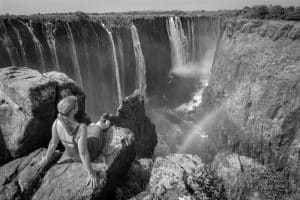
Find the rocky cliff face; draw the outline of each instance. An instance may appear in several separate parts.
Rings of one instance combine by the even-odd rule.
[[[137,92],[124,99],[118,110],[117,115],[109,115],[113,126],[105,132],[105,143],[102,154],[91,164],[101,178],[101,183],[95,190],[86,185],[88,176],[82,163],[71,162],[67,155],[58,151],[54,154],[53,158],[41,172],[36,172],[33,167],[45,153],[45,149],[40,149],[43,145],[47,145],[51,136],[51,127],[56,115],[56,104],[62,97],[70,95],[77,95],[79,104],[78,121],[89,123],[89,118],[84,112],[85,95],[73,80],[69,79],[66,75],[58,72],[51,72],[42,74],[35,70],[28,68],[9,67],[0,70],[1,81],[0,85],[2,98],[1,103],[1,121],[0,125],[2,143],[1,164],[7,163],[0,167],[0,198],[5,200],[16,199],[72,199],[76,198],[85,199],[107,199],[109,194],[121,183],[136,156],[141,157],[151,157],[157,142],[155,128],[145,114],[143,97]],[[6,162],[14,158],[18,159],[6,163]]]
[[[11,67],[0,69],[0,76],[1,77],[0,90],[1,102],[0,107],[1,113],[0,118],[1,142],[2,140],[0,163],[2,164],[11,159],[25,155],[39,147],[46,146],[51,136],[51,127],[52,123],[56,117],[56,104],[65,92],[69,94],[77,95],[79,98],[79,109],[78,120],[89,120],[86,116],[84,109],[84,102],[85,98],[83,93],[73,81],[65,76],[58,73],[56,78],[52,78],[35,70],[27,68],[21,68]]]
[[[221,38],[219,42],[213,65],[211,78],[209,84],[204,93],[203,107],[209,110],[207,114],[214,113],[214,127],[211,127],[209,138],[214,140],[213,151],[217,152],[222,149],[228,149],[256,159],[261,163],[273,166],[278,170],[287,172],[291,185],[295,190],[299,185],[299,136],[300,86],[299,82],[300,78],[300,41],[299,34],[300,26],[299,22],[266,21],[254,20],[228,20]]]

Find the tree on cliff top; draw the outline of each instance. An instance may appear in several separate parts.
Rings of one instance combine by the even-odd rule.
[[[274,19],[281,19],[283,18],[285,13],[285,9],[281,6],[280,5],[276,5],[274,6],[270,6],[269,9],[269,13],[267,17],[267,18]]]
[[[80,20],[85,20],[89,19],[89,16],[85,13],[81,11],[78,11],[74,13],[76,17]]]

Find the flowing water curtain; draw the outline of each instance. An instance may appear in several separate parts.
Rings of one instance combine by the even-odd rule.
[[[31,35],[34,42],[35,49],[36,53],[37,54],[39,59],[39,63],[41,67],[41,71],[44,72],[46,72],[46,66],[44,56],[43,46],[42,45],[34,33],[34,30],[32,25],[32,21],[30,21],[29,25],[22,22],[20,23],[23,23],[28,29],[28,30]]]
[[[19,31],[11,22],[12,21],[8,20],[9,25],[10,25],[17,36],[20,48],[22,61],[22,65],[27,67],[28,65],[28,63],[26,55],[26,50],[25,52],[23,41]]]
[[[144,58],[142,51],[141,45],[137,29],[133,23],[131,23],[131,31],[133,43],[135,57],[136,65],[136,76],[137,74],[136,81],[137,85],[136,86],[144,97],[146,98],[146,86],[147,88],[146,81],[146,68]]]
[[[56,43],[55,39],[54,34],[56,30],[56,25],[50,22],[46,22],[46,40],[50,49],[52,62],[54,70],[61,71],[58,59],[56,48]]]
[[[185,35],[180,18],[178,17],[169,17],[167,21],[167,30],[171,46],[172,58],[172,64],[175,71],[188,63],[188,52],[187,48],[188,46],[187,42],[187,38]]]
[[[80,69],[77,53],[74,39],[72,31],[70,27],[69,22],[66,22],[66,25],[67,35],[71,48],[71,54],[72,60],[75,70],[76,78],[78,83],[80,84],[81,88],[83,88],[83,83],[81,74]]]
[[[122,101],[122,96],[121,83],[120,78],[119,67],[117,58],[117,54],[113,38],[112,34],[106,27],[102,22],[103,29],[104,28],[108,34],[112,49],[112,53],[115,71],[115,75],[117,84],[117,87],[118,99],[120,105]]]
[[[17,66],[17,63],[14,57],[15,47],[14,47],[12,42],[10,38],[3,20],[2,19],[0,25],[0,29],[2,33],[2,34],[0,38],[0,39],[4,46],[8,54],[11,65],[16,66]]]

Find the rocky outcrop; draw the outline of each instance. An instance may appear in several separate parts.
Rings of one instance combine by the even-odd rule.
[[[105,132],[105,145],[102,154],[92,164],[93,169],[95,170],[100,178],[100,183],[97,188],[92,189],[90,185],[87,185],[88,175],[84,166],[82,163],[72,162],[64,153],[61,157],[61,153],[57,151],[49,162],[41,172],[34,171],[34,165],[41,160],[41,156],[45,154],[45,150],[41,149],[35,151],[29,155],[12,161],[6,164],[0,168],[0,199],[6,200],[25,199],[76,199],[106,199],[106,197],[120,182],[125,175],[135,157],[134,140],[133,134],[127,129],[113,126]]]
[[[35,70],[28,68],[23,68],[9,67],[0,70],[0,141],[1,146],[0,147],[0,165],[10,160],[27,154],[40,147],[46,146],[51,136],[51,127],[52,123],[56,117],[56,102],[66,94],[72,94],[78,96],[80,100],[79,114],[78,118],[85,122],[89,120],[84,111],[84,103],[85,99],[83,93],[76,83],[61,73],[54,73],[42,74]]]
[[[219,42],[214,61],[209,86],[204,90],[203,107],[210,108],[208,114],[217,113],[212,121],[213,125],[209,133],[209,141],[214,152],[225,149],[243,154],[253,158],[264,164],[272,164],[277,171],[288,171],[291,187],[295,188],[299,187],[299,166],[299,136],[300,86],[299,82],[300,78],[300,40],[296,37],[289,37],[299,26],[299,22],[262,21],[254,20],[231,20],[226,23],[225,30]],[[264,27],[267,27],[263,35]]]
[[[148,199],[172,199],[176,200],[183,199],[204,199],[208,197],[218,199],[224,199],[223,196],[222,187],[216,187],[223,185],[218,183],[213,177],[213,174],[206,168],[199,157],[187,154],[172,154],[165,157],[158,157],[155,162],[153,166],[149,183],[148,190],[145,191],[132,198],[133,200]]]
[[[265,166],[250,158],[236,154],[231,154],[227,152],[224,152],[217,155],[212,163],[212,167],[216,175],[224,181],[225,185],[226,192],[228,199],[266,200],[277,199],[289,199],[290,191],[289,187],[287,183],[284,179],[284,174],[273,171],[269,169]]]
[[[46,150],[44,149],[38,149],[27,156],[16,159],[6,164],[0,168],[0,199],[3,200],[24,200],[29,199],[30,197],[35,191],[40,181],[43,177],[46,170],[47,170],[58,160],[61,155],[61,152],[57,151],[54,153],[53,158],[45,167],[40,173],[36,171],[32,168],[40,159],[41,161],[41,156],[45,154]]]
[[[1,199],[105,199],[120,185],[137,154],[140,156],[152,156],[156,142],[156,136],[155,127],[145,115],[144,103],[141,95],[137,92],[124,100],[118,110],[117,116],[110,115],[109,117],[113,125],[105,133],[105,144],[102,154],[92,163],[92,167],[97,171],[101,181],[97,188],[93,189],[87,184],[88,176],[83,164],[71,161],[64,153],[62,157],[60,152],[56,152],[53,158],[41,172],[35,171],[33,167],[41,158],[41,155],[46,153],[43,149],[37,150],[25,157],[19,158],[4,165],[0,168],[0,174],[3,174],[0,179],[0,195]],[[12,67],[1,69],[0,74],[2,78],[0,84],[1,94],[3,98],[1,108],[4,111],[1,117],[0,129],[3,134],[3,144],[7,145],[7,141],[11,141],[22,154],[14,154],[14,158],[27,153],[41,146],[41,136],[45,141],[46,145],[50,138],[51,125],[55,118],[56,114],[56,104],[62,98],[69,95],[77,95],[79,104],[79,112],[77,116],[79,121],[87,122],[89,119],[86,114],[84,105],[85,97],[81,89],[77,86],[75,82],[62,73],[52,72],[41,74],[34,70],[27,68],[19,68]],[[147,176],[144,181],[145,186],[148,180],[152,164],[142,159],[139,163],[140,170],[147,173],[140,176]],[[24,144],[20,145],[15,141],[23,140]],[[25,142],[36,142],[35,146]],[[5,146],[4,150],[13,151]],[[140,179],[139,174],[135,179]],[[17,137],[25,137],[21,140]],[[135,168],[131,172],[136,173]],[[23,129],[16,129],[20,127]]]
[[[122,181],[121,186],[116,189],[115,195],[115,199],[118,200],[124,199],[128,199],[138,194],[139,193],[144,191],[148,185],[150,177],[153,164],[153,163],[152,159],[142,158],[144,159],[139,159],[134,161],[131,166],[126,175],[125,179]]]
[[[146,157],[152,157],[155,147],[157,143],[157,137],[154,124],[150,121],[145,112],[144,101],[143,97],[138,91],[134,91],[136,92],[129,96],[124,99],[119,107],[115,116],[110,116],[109,118],[114,125],[121,127],[125,127],[130,129],[134,133],[135,141],[135,146],[137,157],[145,158]]]
[[[50,139],[51,134],[50,132],[52,123],[55,117],[56,83],[51,81],[37,71],[26,68],[18,68],[12,67],[10,68],[5,68],[0,70],[0,94],[1,98],[0,113],[0,127],[5,145],[0,147],[9,151],[10,156],[14,158],[25,155],[41,146],[46,144]],[[7,161],[1,159],[0,163]]]
[[[106,197],[119,183],[125,175],[135,157],[134,140],[133,133],[127,129],[113,126],[105,134],[105,146],[101,155],[92,164],[93,169],[96,170],[101,182],[96,189],[92,189],[91,185],[87,185],[88,179],[88,175],[84,166],[82,163],[70,162],[69,158],[64,154],[60,159],[45,175],[41,183],[41,185],[35,193],[32,199],[36,200],[45,199],[53,200],[60,199],[106,199]]]

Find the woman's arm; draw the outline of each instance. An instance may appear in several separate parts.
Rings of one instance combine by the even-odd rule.
[[[79,133],[78,148],[80,157],[82,161],[88,172],[88,173],[92,173],[93,169],[92,170],[90,159],[89,153],[87,147],[87,126],[85,124],[81,124],[79,128]]]
[[[57,122],[55,122],[54,124],[53,122],[52,129],[52,137],[50,143],[49,143],[47,151],[45,156],[44,159],[48,161],[50,158],[51,160],[51,158],[59,143],[59,138],[56,130]]]
[[[56,149],[59,142],[58,133],[57,135],[56,127],[56,123],[58,122],[54,122],[52,126],[52,136],[49,144],[48,147],[45,157],[43,157],[41,161],[34,167],[37,171],[39,171],[45,167],[45,166],[50,159],[51,159],[53,154]]]
[[[85,124],[81,124],[79,128],[79,135],[80,137],[78,141],[78,148],[80,157],[90,177],[89,183],[90,181],[91,183],[93,188],[95,188],[97,184],[97,176],[91,165],[89,153],[87,147],[87,127]]]

